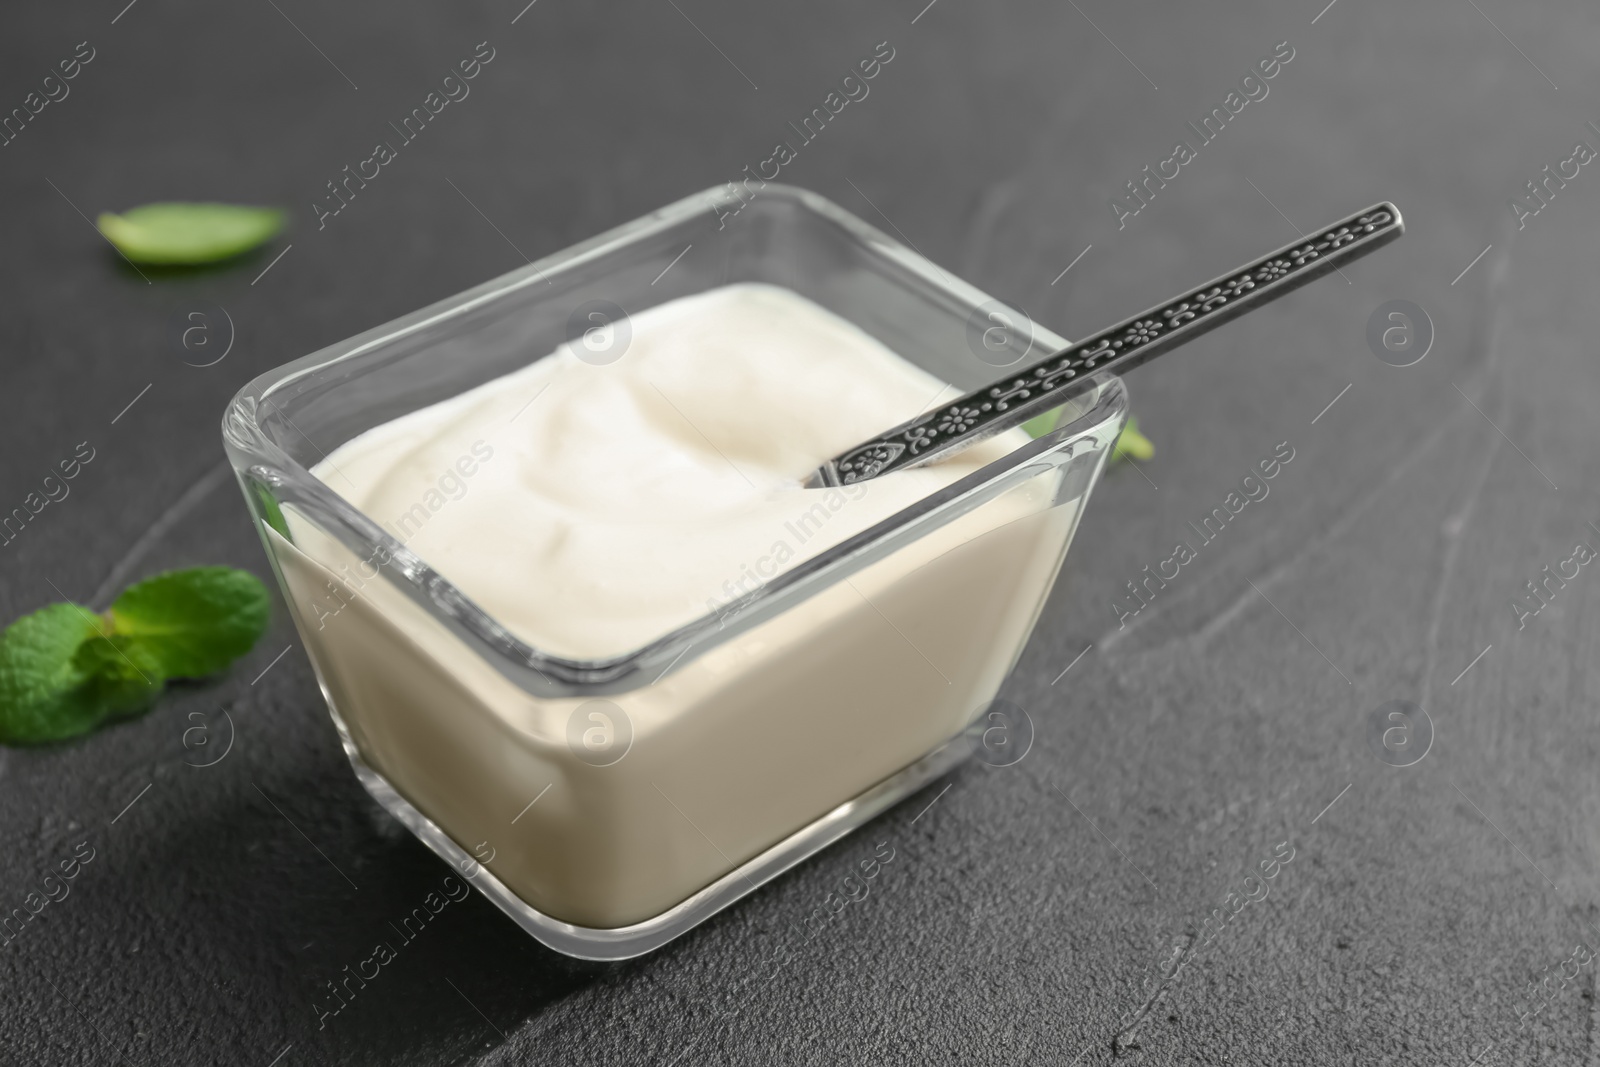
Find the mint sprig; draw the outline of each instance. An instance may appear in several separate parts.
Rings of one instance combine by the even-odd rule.
[[[0,743],[15,745],[44,743],[82,735],[112,719],[147,711],[170,678],[201,678],[221,671],[251,648],[267,628],[270,600],[266,588],[252,574],[226,567],[212,566],[163,573],[127,588],[103,615],[72,603],[55,603],[15,621],[0,636]]]

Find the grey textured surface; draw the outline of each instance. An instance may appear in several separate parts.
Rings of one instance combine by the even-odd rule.
[[[266,568],[217,442],[222,405],[252,375],[738,173],[884,39],[896,58],[788,171],[789,180],[821,191],[1069,336],[1133,311],[1279,240],[1381,197],[1399,202],[1411,226],[1402,243],[1131,376],[1135,409],[1160,453],[1141,473],[1122,467],[1100,487],[1062,581],[1004,695],[1032,711],[1038,742],[1015,768],[968,767],[659,954],[620,966],[575,965],[540,949],[480,898],[453,906],[323,1030],[312,1002],[447,870],[367,801],[349,771],[287,620],[228,678],[175,691],[146,717],[68,746],[0,754],[0,906],[10,911],[81,841],[96,851],[70,889],[0,951],[0,1063],[1216,1063],[1593,1063],[1594,962],[1550,989],[1548,1007],[1519,1032],[1529,984],[1599,937],[1594,643],[1599,579],[1586,570],[1519,632],[1512,599],[1599,523],[1595,176],[1587,166],[1518,234],[1506,198],[1595,133],[1597,15],[1580,2],[1108,4],[953,0],[758,6],[727,1],[349,5],[111,2],[9,10],[0,39],[0,108],[12,108],[85,38],[96,57],[1,155],[0,507],[9,510],[83,440],[95,460],[0,556],[0,609],[7,619],[57,597],[102,598],[125,578],[197,561]],[[291,250],[255,282],[275,250],[225,270],[141,277],[121,264],[80,215],[168,197],[280,202],[296,211]],[[461,100],[320,232],[309,203],[485,39],[497,55]],[[1283,39],[1296,58],[1121,231],[1107,203]],[[1124,631],[1110,603],[1283,441],[1296,458]],[[1423,363],[1393,369],[1366,351],[1367,315],[1395,297],[1427,308],[1439,336]],[[1367,713],[1390,698],[1423,704],[1437,729],[1431,752],[1415,767],[1386,766],[1368,748]],[[173,310],[199,298],[228,308],[238,341],[216,367],[186,367],[166,335]],[[879,840],[897,850],[872,892],[809,939],[797,924]],[[1205,952],[1200,921],[1286,840],[1295,857]],[[227,758],[204,768],[184,732],[222,707],[236,728]],[[1170,983],[1153,980],[1175,948],[1193,954]]]

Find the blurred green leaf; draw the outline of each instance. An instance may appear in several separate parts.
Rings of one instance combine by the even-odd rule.
[[[212,203],[165,202],[143,205],[120,214],[102,213],[97,220],[100,232],[132,262],[156,265],[198,265],[227,259],[258,247],[281,231],[287,215],[279,209]]]
[[[1113,449],[1113,462],[1126,458],[1141,461],[1147,461],[1153,457],[1155,450],[1152,442],[1139,431],[1136,418],[1130,415]]]

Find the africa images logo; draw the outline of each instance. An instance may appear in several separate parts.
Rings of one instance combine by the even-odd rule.
[[[1433,723],[1425,710],[1415,703],[1402,700],[1391,700],[1372,710],[1367,717],[1367,740],[1378,759],[1392,766],[1405,767],[1418,763],[1429,753],[1434,737]]]

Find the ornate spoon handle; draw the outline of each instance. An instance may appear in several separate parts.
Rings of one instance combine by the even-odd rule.
[[[1006,377],[847,450],[820,466],[807,480],[808,487],[850,484],[937,460],[1053,408],[1085,390],[1094,372],[1127,370],[1187,342],[1398,238],[1405,228],[1399,211],[1392,203],[1383,202],[1240,267],[1200,287],[1095,334]]]

